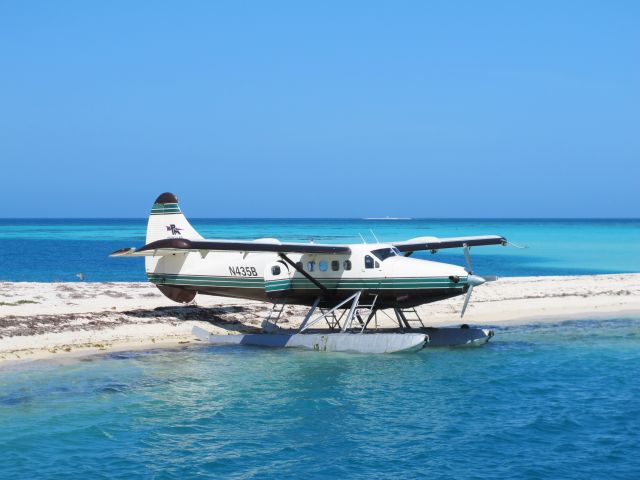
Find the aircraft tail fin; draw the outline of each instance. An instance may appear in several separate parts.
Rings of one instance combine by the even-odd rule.
[[[167,192],[160,195],[155,201],[151,210],[147,226],[146,241],[147,244],[158,240],[170,238],[184,238],[192,240],[197,240],[203,238],[192,226],[183,214],[180,208],[177,197],[171,193]]]

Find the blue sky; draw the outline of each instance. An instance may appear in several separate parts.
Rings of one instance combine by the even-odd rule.
[[[176,192],[190,217],[348,217],[381,216],[442,217],[640,217],[640,3],[614,1],[444,2],[266,2],[66,2],[3,1],[0,5],[0,158],[5,217],[145,217],[155,196],[164,191]]]

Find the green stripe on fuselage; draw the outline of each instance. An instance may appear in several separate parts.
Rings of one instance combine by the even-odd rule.
[[[149,281],[155,284],[202,286],[232,287],[247,288],[257,288],[264,289],[264,279],[260,277],[225,277],[203,276],[195,276],[168,274],[147,274]]]
[[[148,273],[148,278],[152,283],[161,284],[199,286],[240,287],[245,288],[264,288],[267,292],[292,289],[318,289],[317,285],[305,278],[281,279],[265,281],[262,277],[235,277],[168,274],[160,274]],[[466,279],[461,279],[457,284],[446,277],[425,277],[423,278],[354,278],[350,279],[328,278],[315,279],[328,289],[440,289],[463,288],[467,283]]]

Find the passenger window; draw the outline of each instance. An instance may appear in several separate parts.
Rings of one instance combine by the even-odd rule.
[[[272,266],[271,271],[272,275],[274,275],[275,276],[280,275],[281,271],[280,266]]]
[[[307,264],[307,269],[309,272],[313,272],[315,268],[315,261],[309,261]]]
[[[352,265],[350,260],[344,260],[344,269],[347,270],[351,270]]]
[[[319,270],[323,272],[327,271],[328,269],[328,262],[323,260],[319,262]]]
[[[366,255],[364,260],[365,266],[365,268],[369,269],[374,268],[374,261],[372,257],[368,255]]]
[[[340,265],[339,261],[335,260],[334,259],[331,263],[331,267],[332,271],[338,271],[340,267]]]

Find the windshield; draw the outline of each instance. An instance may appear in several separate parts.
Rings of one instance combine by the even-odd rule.
[[[388,258],[393,256],[397,256],[401,254],[399,252],[395,247],[391,247],[389,248],[383,248],[371,251],[372,254],[376,256],[379,260],[383,261]]]

